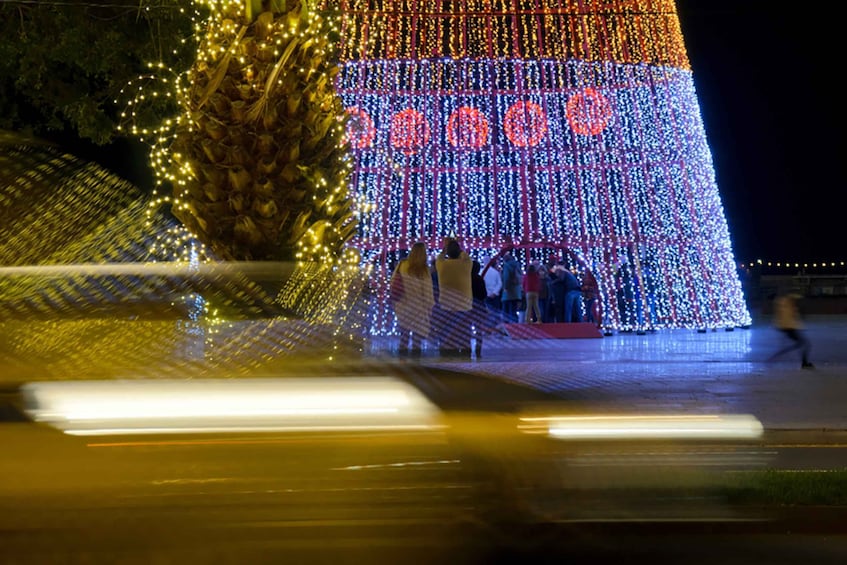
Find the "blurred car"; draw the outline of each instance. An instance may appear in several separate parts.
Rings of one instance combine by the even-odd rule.
[[[339,527],[478,526],[505,533],[515,524],[609,520],[736,520],[736,511],[723,502],[721,473],[764,465],[764,455],[749,442],[761,435],[761,424],[749,416],[627,415],[600,413],[556,413],[557,405],[524,406],[518,412],[443,409],[401,377],[354,375],[314,378],[153,381],[32,382],[20,387],[24,411],[31,422],[3,424],[0,439],[10,455],[0,459],[0,493],[5,511],[0,519],[6,528],[75,528],[83,515],[85,527],[135,528],[141,523],[158,530],[214,527],[252,529],[272,524],[322,529]]]

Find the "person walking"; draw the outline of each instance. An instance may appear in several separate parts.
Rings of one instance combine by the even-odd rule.
[[[470,314],[473,307],[472,282],[471,278],[472,262],[468,254],[462,250],[457,240],[453,238],[445,238],[444,248],[436,259],[436,265],[439,288],[438,306],[443,316],[441,332],[442,336],[441,348],[444,354],[459,354],[471,352]]]
[[[501,300],[503,309],[504,323],[517,323],[518,319],[518,312],[522,298],[521,287],[521,270],[520,265],[511,252],[507,252],[504,257],[503,261],[502,278],[502,289]]]
[[[522,289],[526,297],[526,309],[524,319],[524,323],[542,323],[542,317],[539,305],[539,296],[542,282],[537,267],[534,263],[530,263],[522,282]]]
[[[809,357],[811,346],[809,340],[806,338],[798,304],[801,295],[792,290],[791,292],[781,294],[774,300],[774,312],[773,323],[776,328],[792,341],[772,355],[769,360],[773,360],[791,351],[799,349],[801,353],[801,368],[808,369],[814,369]]]
[[[435,303],[426,247],[424,243],[418,241],[412,247],[407,258],[401,261],[397,267],[396,276],[402,277],[402,296],[394,303],[394,307],[400,331],[400,343],[398,351],[399,355],[406,355],[421,356],[422,341],[429,338],[431,327],[431,314]],[[411,337],[411,351],[408,345]]]

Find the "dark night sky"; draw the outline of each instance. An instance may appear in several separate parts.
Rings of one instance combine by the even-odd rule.
[[[722,198],[737,260],[742,261],[841,261],[847,258],[842,246],[845,230],[842,204],[845,167],[840,136],[844,129],[843,90],[838,82],[845,69],[842,25],[835,11],[767,0],[677,0],[678,10]],[[118,166],[132,181],[149,184],[149,172],[136,155]],[[128,158],[125,145],[109,155],[111,162]]]
[[[837,13],[805,3],[779,3],[768,0],[676,0],[714,165],[737,260],[804,261],[844,261],[843,179],[845,171],[841,137],[844,128],[843,91],[838,77],[844,73],[843,26]]]

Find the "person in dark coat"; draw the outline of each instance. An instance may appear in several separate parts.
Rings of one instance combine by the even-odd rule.
[[[522,299],[522,290],[521,286],[522,276],[520,264],[510,251],[504,255],[501,275],[503,284],[501,297],[504,319],[505,323],[516,323],[518,320],[518,312]]]
[[[477,260],[472,261],[471,280],[473,299],[473,307],[471,317],[471,321],[475,337],[475,346],[474,350],[477,357],[481,356],[482,336],[495,330],[490,323],[489,313],[486,301],[488,295],[485,280],[481,273],[481,265]]]
[[[563,265],[559,264],[554,268],[555,278],[551,283],[551,290],[555,304],[555,321],[561,323],[580,322],[581,318],[580,300],[581,296],[581,286],[575,275]]]

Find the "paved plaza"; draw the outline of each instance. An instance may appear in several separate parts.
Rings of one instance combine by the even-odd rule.
[[[4,323],[0,344],[0,384],[8,387],[32,380],[60,380],[266,376],[290,374],[320,375],[357,366],[387,374],[420,373],[421,366],[448,369],[537,390],[564,407],[653,411],[752,414],[769,430],[847,431],[847,316],[818,316],[806,320],[815,370],[800,369],[799,353],[792,352],[773,362],[767,359],[788,341],[765,320],[731,331],[664,330],[643,335],[622,332],[600,338],[525,340],[500,337],[485,338],[481,359],[441,358],[427,351],[421,359],[400,359],[383,350],[349,359],[328,359],[325,348],[309,325],[271,320],[230,322],[212,329],[173,320],[152,321],[104,320]],[[311,346],[319,354],[304,362],[297,355]]]
[[[484,342],[482,359],[471,361],[424,358],[423,363],[474,373],[532,387],[577,404],[643,410],[749,414],[756,416],[767,430],[847,431],[847,317],[821,316],[807,319],[807,335],[812,345],[811,357],[816,369],[801,370],[799,353],[795,351],[773,361],[767,359],[789,341],[764,320],[744,330],[699,332],[692,330],[667,330],[644,334],[622,333],[595,339],[545,340],[511,340],[507,338],[491,338]]]

